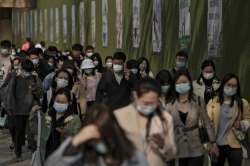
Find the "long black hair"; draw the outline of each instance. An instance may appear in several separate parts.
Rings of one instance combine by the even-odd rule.
[[[134,155],[135,151],[135,147],[131,141],[126,137],[126,134],[119,124],[113,112],[109,107],[105,105],[100,103],[97,103],[91,107],[89,112],[91,112],[87,117],[87,122],[85,126],[90,125],[88,124],[93,124],[97,126],[101,135],[102,139],[107,146],[110,154],[114,159],[120,163],[124,162],[123,161],[131,159]]]
[[[232,97],[232,98],[230,106],[232,107],[234,105],[234,101],[236,101],[238,105],[238,107],[241,111],[243,108],[243,104],[241,94],[240,82],[238,76],[234,74],[230,73],[229,73],[225,75],[221,82],[221,84],[218,90],[219,103],[222,105],[224,102],[224,89],[225,85],[228,81],[232,79],[236,79],[237,83],[237,91],[235,95],[233,96]]]
[[[182,76],[186,76],[188,79],[190,83],[190,88],[189,95],[188,99],[189,97],[189,101],[194,100],[194,96],[193,89],[192,80],[190,75],[188,71],[184,70],[179,70],[181,71],[178,71],[175,73],[172,86],[174,90],[173,91],[173,96],[172,103],[173,103],[179,98],[179,94],[180,93],[176,92],[175,87],[175,85],[178,79]]]
[[[96,60],[99,62],[98,65],[94,68],[97,69],[99,73],[103,73],[104,71],[104,69],[101,56],[99,53],[94,53],[91,58],[93,61],[94,62]]]
[[[145,72],[146,70],[146,72],[148,75],[151,69],[150,64],[147,58],[143,57],[141,57],[137,60],[140,67],[141,63],[143,63],[145,61],[147,66]],[[140,68],[139,69],[140,71]]]
[[[156,81],[160,83],[160,85],[163,85],[167,83],[170,87],[168,91],[165,95],[167,101],[166,102],[170,101],[171,100],[173,91],[172,92],[173,88],[173,79],[170,72],[168,70],[164,69],[160,71],[156,76]]]
[[[151,78],[148,77],[143,79],[139,80],[135,88],[136,93],[139,98],[143,96],[145,94],[149,92],[155,92],[159,97],[161,94],[161,87],[159,83],[155,80]],[[148,120],[146,126],[146,138],[150,137],[149,136],[151,123],[154,116],[156,114],[160,119],[162,123],[163,128],[165,127],[167,123],[165,118],[164,118],[162,113],[162,109],[159,105],[158,107],[155,111],[155,114],[152,114],[148,117]]]

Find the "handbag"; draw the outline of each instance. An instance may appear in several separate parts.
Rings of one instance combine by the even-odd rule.
[[[43,161],[40,148],[41,142],[40,144],[41,138],[41,115],[40,111],[37,112],[38,120],[38,131],[37,142],[37,146],[36,150],[33,154],[32,157],[32,161],[31,166],[43,166],[44,161]]]
[[[200,139],[202,144],[208,143],[209,141],[209,136],[207,130],[205,126],[205,123],[202,117],[200,116],[198,123],[199,133]],[[202,109],[203,109],[201,105],[201,100],[199,96],[198,98],[198,104],[201,110]]]

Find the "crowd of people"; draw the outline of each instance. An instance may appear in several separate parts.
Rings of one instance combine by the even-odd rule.
[[[84,49],[81,44],[74,44],[71,50],[60,51],[54,46],[46,47],[45,42],[35,44],[28,38],[21,48],[17,48],[8,40],[1,41],[0,50],[0,85],[1,117],[7,117],[6,122],[12,141],[9,147],[14,152],[16,162],[22,161],[23,148],[27,147],[33,153],[39,148],[41,165],[50,166],[77,166],[83,165],[106,166],[148,166],[222,166],[226,165],[233,166],[240,166],[244,158],[250,158],[249,140],[250,136],[250,114],[249,103],[241,95],[240,81],[237,75],[229,73],[222,78],[218,78],[213,60],[207,59],[201,65],[201,71],[198,79],[192,79],[188,69],[188,53],[180,50],[176,55],[174,67],[170,69],[163,69],[156,73],[152,73],[149,61],[144,57],[128,60],[125,52],[115,52],[112,56],[102,57],[93,46],[88,46]],[[38,120],[39,116],[41,121],[41,129],[38,133]],[[104,64],[102,58],[106,59]]]

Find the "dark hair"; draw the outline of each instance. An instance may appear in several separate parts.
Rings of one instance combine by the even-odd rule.
[[[29,57],[31,55],[35,55],[39,56],[41,52],[40,50],[42,49],[36,48],[32,48],[30,49],[29,49],[28,53]]]
[[[50,108],[48,112],[49,116],[51,116],[52,120],[52,125],[51,125],[53,129],[57,126],[58,126],[58,124],[64,125],[64,120],[69,116],[75,113],[74,112],[72,105],[72,101],[71,92],[69,89],[65,88],[61,88],[57,90],[54,94],[52,98]],[[56,96],[58,96],[59,95],[65,95],[68,101],[68,108],[64,115],[59,119],[57,121],[56,116],[56,112],[54,108],[53,107],[53,103],[55,102]]]
[[[149,92],[152,91],[158,94],[159,97],[161,94],[161,89],[160,85],[157,81],[153,79],[148,77],[149,78],[144,78],[139,81],[135,89],[136,92],[138,97],[140,97],[144,94]],[[149,137],[151,124],[153,119],[154,115],[158,116],[161,121],[162,125],[163,128],[167,129],[168,128],[164,125],[167,125],[166,119],[164,117],[162,113],[163,112],[161,107],[159,105],[158,107],[155,111],[155,114],[150,115],[148,118],[148,120],[146,126],[146,140]]]
[[[45,41],[41,41],[40,43],[42,47],[45,47],[46,43],[45,45]]]
[[[87,46],[86,47],[85,52],[88,50],[94,50],[94,47],[90,45],[89,45]]]
[[[94,53],[91,57],[91,58],[93,61],[93,63],[96,59],[99,63],[98,62],[98,66],[95,67],[96,70],[97,68],[98,72],[103,73],[104,69],[102,61],[102,59],[99,53]]]
[[[158,94],[159,97],[161,94],[161,87],[159,83],[155,80],[151,78],[144,78],[138,81],[136,87],[135,85],[135,90],[138,96],[139,97],[140,97],[146,93],[147,93],[151,91],[152,91]]]
[[[78,51],[82,52],[83,50],[83,46],[80,44],[77,43],[72,46],[72,50]]]
[[[159,72],[158,73],[156,76],[156,80],[160,85],[164,85],[166,82],[170,87],[170,88],[168,92],[165,97],[166,97],[166,100],[169,101],[171,100],[172,96],[173,83],[173,79],[170,72],[167,70],[164,69]]]
[[[212,61],[214,60],[208,59],[203,61],[201,66],[201,70],[204,70],[206,67],[211,66],[216,74],[216,70],[215,63]],[[197,83],[201,85],[201,82],[203,78],[202,72],[197,80]],[[218,77],[215,75],[214,79],[215,79],[219,81]]]
[[[108,59],[114,60],[113,59],[113,57],[111,56],[107,56],[105,59],[105,63],[106,63]]]
[[[173,103],[179,98],[179,94],[180,93],[176,92],[175,87],[175,85],[178,79],[182,76],[186,76],[188,79],[190,83],[190,87],[191,87],[189,94],[189,101],[193,100],[194,98],[193,89],[192,80],[190,75],[188,71],[184,70],[179,70],[181,71],[177,71],[174,76],[173,80],[173,84],[172,86],[174,90],[173,91],[173,98],[172,103]]]
[[[122,60],[124,63],[126,60],[126,56],[124,52],[115,52],[113,56],[113,59],[120,60]]]
[[[229,73],[225,75],[221,82],[221,84],[218,90],[218,95],[219,99],[218,99],[220,104],[223,104],[224,100],[224,87],[227,82],[232,79],[236,79],[237,83],[237,92],[232,98],[232,100],[230,106],[232,107],[234,103],[234,101],[236,101],[238,105],[238,107],[241,111],[243,108],[243,104],[241,94],[240,82],[238,76],[234,74],[230,73]]]
[[[0,44],[0,47],[6,49],[11,49],[11,41],[7,40],[2,40]]]
[[[137,61],[133,59],[129,60],[128,60],[126,64],[126,65],[128,69],[133,69],[134,68],[138,69],[139,65]]]
[[[132,142],[127,138],[124,130],[122,129],[113,113],[113,111],[107,106],[103,104],[95,104],[90,110],[91,114],[89,114],[88,120],[88,124],[95,124],[98,128],[105,143],[108,147],[110,153],[113,158],[120,163],[124,162],[123,161],[131,159],[134,155],[135,151],[135,148]]]
[[[181,56],[182,57],[186,57],[184,58],[188,59],[188,52],[183,50],[182,50],[178,52],[177,51],[176,57]]]
[[[67,74],[69,79],[68,82],[68,86],[64,88],[69,88],[67,89],[72,90],[74,82],[73,83],[73,78],[69,72],[65,69],[61,69],[59,70],[58,70],[53,78],[52,85],[52,89],[55,90],[56,90],[57,85],[56,81],[56,77],[57,78],[59,74],[63,72]]]
[[[33,61],[31,61],[27,59],[26,59],[22,61],[21,64],[22,69],[27,72],[33,72],[34,70],[34,66],[32,62]]]
[[[139,65],[140,66],[143,62],[144,61],[145,61],[147,66],[146,69],[146,73],[149,74],[150,70],[150,64],[147,58],[143,57],[141,57],[137,60]]]
[[[73,70],[73,75],[72,76],[74,81],[78,80],[77,79],[77,69],[75,65],[75,62],[72,60],[65,60],[62,66],[62,69],[66,69],[65,70],[69,69]]]

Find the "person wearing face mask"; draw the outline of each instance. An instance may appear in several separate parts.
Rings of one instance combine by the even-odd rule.
[[[201,141],[199,128],[199,124],[201,120],[203,121],[205,128],[209,138],[209,142],[212,143],[211,153],[218,154],[218,150],[217,146],[215,142],[215,134],[209,118],[205,108],[205,104],[203,100],[193,95],[193,91],[192,82],[191,78],[188,72],[184,71],[177,71],[174,78],[174,82],[175,87],[172,102],[166,105],[168,112],[172,115],[174,124],[174,131],[175,139],[177,147],[177,156],[176,156],[178,160],[179,166],[202,166],[204,163],[204,156],[205,152]]]
[[[126,137],[125,133],[117,121],[111,110],[106,106],[102,104],[99,104],[94,106],[91,110],[92,113],[88,120],[87,124],[84,126],[78,134],[65,140],[55,153],[52,154],[48,159],[45,164],[47,166],[65,166],[86,165],[90,165],[97,166],[104,165],[127,166],[147,166],[148,164],[145,159],[145,156],[140,152],[138,152],[132,142]],[[68,157],[71,160],[67,160]]]
[[[113,67],[112,71],[108,70],[107,72],[103,74],[97,88],[96,99],[99,102],[103,102],[108,105],[113,109],[115,109],[123,107],[129,104],[130,102],[130,96],[132,84],[131,86],[130,81],[125,78],[124,69],[124,64],[126,60],[126,55],[122,52],[116,52],[113,57]]]
[[[49,66],[47,62],[45,60],[41,59],[40,58],[40,49],[38,48],[31,48],[28,52],[28,59],[31,60],[35,68],[35,70],[41,80],[43,81],[46,76],[54,70],[53,67]]]
[[[2,42],[1,40],[0,47],[0,86],[2,86],[3,82],[4,84],[6,78],[8,74],[11,70],[11,57],[10,59],[11,51],[11,42],[7,40],[3,40]]]
[[[142,78],[149,77],[154,78],[153,72],[150,70],[150,65],[148,59],[144,58],[146,57],[142,57],[137,60],[139,65],[139,71],[138,73],[140,78]]]
[[[8,125],[14,146],[15,152],[16,157],[15,157],[14,161],[22,161],[22,147],[25,143],[25,138],[26,128],[28,121],[29,115],[33,106],[39,103],[42,98],[43,94],[42,84],[36,73],[34,71],[34,66],[30,60],[26,59],[21,62],[21,69],[20,67],[21,72],[17,73],[14,73],[10,79],[6,88],[4,96],[2,94],[1,97],[3,100],[4,107],[8,115]]]
[[[119,123],[126,133],[129,138],[135,145],[138,150],[144,153],[150,166],[162,166],[166,165],[166,161],[173,159],[175,156],[176,150],[176,146],[174,141],[173,124],[172,118],[168,112],[163,110],[164,108],[160,106],[159,100],[161,93],[161,89],[160,85],[157,81],[150,78],[145,78],[138,82],[135,88],[135,98],[134,102],[127,106],[116,111],[115,110],[115,115]]]
[[[160,100],[163,107],[164,107],[170,102],[171,102],[173,94],[172,96],[172,88],[171,90],[172,82],[172,77],[169,71],[164,69],[160,71],[156,76],[156,80],[161,86],[162,93],[161,96]]]
[[[101,78],[101,74],[99,73],[95,73],[94,68],[95,70],[95,66],[92,60],[90,59],[85,59],[82,63],[81,68],[82,72],[82,76],[80,79],[80,89],[86,92],[81,92],[79,93],[84,93],[85,95],[79,98],[81,98],[83,99],[79,101],[86,101],[86,105],[88,109],[89,108],[93,105],[96,100],[96,94],[97,86]]]
[[[179,51],[176,55],[175,63],[175,67],[172,69],[171,74],[173,78],[174,76],[177,71],[184,70],[188,72],[188,53],[186,51],[183,50]]]
[[[43,98],[42,109],[43,111],[47,112],[47,110],[52,104],[52,98],[58,89],[65,88],[66,88],[71,91],[73,86],[73,79],[71,75],[67,70],[63,69],[57,71],[53,79],[52,85],[49,89],[45,94]],[[71,92],[72,98],[72,106],[74,110],[77,110],[76,98],[74,94],[72,93]]]
[[[66,88],[63,88],[58,90],[55,94],[53,98],[52,104],[49,109],[46,116],[46,123],[50,128],[49,137],[46,144],[46,157],[47,157],[57,149],[63,141],[65,139],[70,136],[72,136],[76,134],[80,128],[81,124],[81,122],[78,116],[74,114],[74,111],[72,105],[72,101],[71,94],[70,90]]]
[[[243,157],[242,146],[238,139],[236,131],[240,131],[245,134],[247,134],[250,124],[250,118],[249,105],[247,101],[241,97],[241,92],[239,78],[234,74],[226,74],[222,80],[220,86],[218,90],[218,96],[217,96],[210,100],[207,106],[207,110],[210,118],[215,128],[216,139],[216,143],[219,149],[218,162],[214,165],[219,166],[225,166],[225,160],[227,160],[230,166],[236,166],[241,165]]]
[[[102,59],[99,53],[94,53],[91,57],[91,58],[93,61],[95,68],[95,72],[102,73],[106,72],[105,71],[105,70],[102,63]]]
[[[216,91],[217,91],[220,85],[220,82],[216,75],[216,71],[214,62],[211,60],[206,60],[202,63],[201,68],[202,72],[197,80],[193,81],[194,94],[197,96],[201,97],[205,101],[206,105],[209,101],[211,99],[216,95]]]
[[[91,58],[95,51],[93,46],[89,45],[88,45],[85,50],[85,58]]]
[[[112,64],[113,58],[112,56],[107,56],[105,59],[105,72],[108,70],[112,70],[113,62]]]

